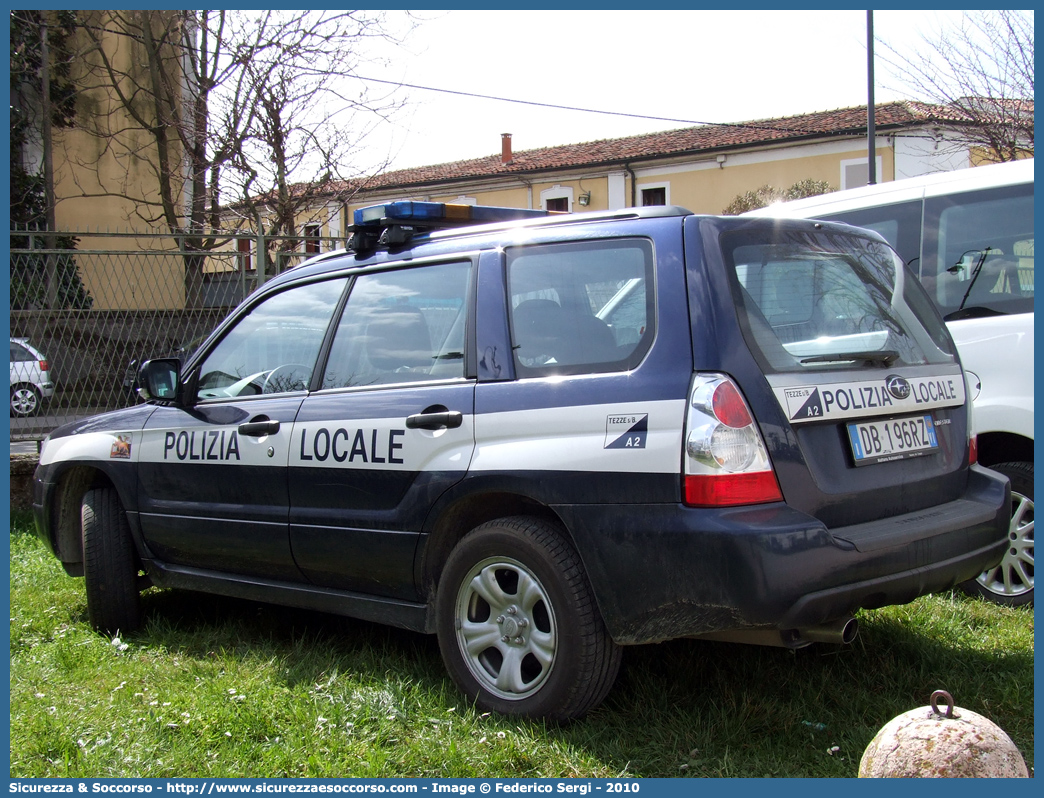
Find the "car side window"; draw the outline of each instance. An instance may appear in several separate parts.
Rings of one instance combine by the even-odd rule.
[[[825,220],[842,222],[874,231],[883,236],[896,250],[905,263],[916,273],[920,272],[919,260],[921,252],[922,203],[919,199],[896,204],[836,213],[827,213],[817,217]]]
[[[306,391],[328,326],[347,281],[342,278],[301,285],[273,295],[258,304],[237,322],[206,357],[200,366],[197,397],[201,400]]]
[[[335,334],[322,383],[322,390],[464,378],[465,342],[471,269],[471,262],[452,262],[362,275],[355,280]]]
[[[572,374],[622,371],[635,367],[648,349],[653,333],[652,248],[645,240],[615,240],[598,242],[577,242],[511,249],[507,255],[512,343],[517,373],[522,377],[549,374]]]
[[[1034,206],[1032,185],[997,188],[932,198],[925,202],[925,260],[920,277],[944,315],[977,308],[986,314],[1032,312],[1034,296]]]

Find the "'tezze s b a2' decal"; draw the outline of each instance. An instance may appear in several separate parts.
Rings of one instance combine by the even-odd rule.
[[[606,428],[605,449],[626,449],[645,448],[648,434],[648,414],[620,414],[607,416]]]

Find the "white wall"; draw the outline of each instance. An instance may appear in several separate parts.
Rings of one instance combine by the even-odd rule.
[[[894,141],[896,180],[923,175],[967,168],[971,166],[969,150],[966,144],[961,144],[943,132],[935,133],[927,129],[918,132],[896,135]]]

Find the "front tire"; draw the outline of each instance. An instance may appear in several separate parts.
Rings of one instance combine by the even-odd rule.
[[[1010,606],[1033,605],[1034,570],[1033,515],[1034,511],[1033,462],[1007,462],[988,467],[1008,477],[1011,483],[1012,511],[1009,529],[1009,545],[1001,562],[996,566],[985,571],[976,578],[960,585],[963,591],[995,603]]]
[[[138,560],[126,516],[115,488],[98,488],[90,490],[84,495],[81,510],[85,580],[89,621],[94,629],[105,634],[127,633],[139,628],[141,621],[140,596],[138,586]]]
[[[443,659],[455,684],[481,708],[502,713],[563,721],[579,717],[599,705],[611,687],[619,668],[621,654],[605,628],[578,555],[558,527],[536,518],[514,517],[482,524],[463,538],[451,554],[442,573],[436,597],[437,632]]]

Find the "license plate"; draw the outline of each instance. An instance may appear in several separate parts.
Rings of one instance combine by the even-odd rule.
[[[933,453],[939,448],[932,415],[927,414],[882,420],[871,420],[846,424],[856,466],[905,459]]]

